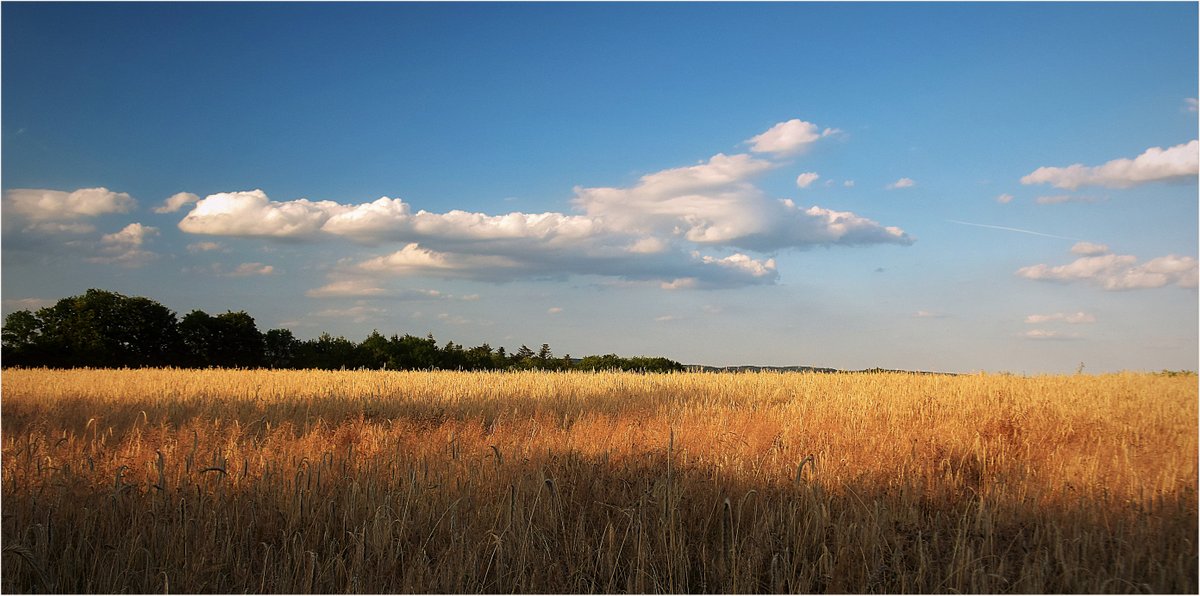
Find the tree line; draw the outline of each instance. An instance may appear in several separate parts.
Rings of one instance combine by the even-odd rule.
[[[682,364],[662,357],[622,357],[612,354],[572,359],[569,354],[557,358],[546,343],[536,351],[524,345],[511,354],[503,347],[494,349],[487,343],[469,349],[450,340],[440,347],[432,334],[423,337],[396,334],[386,337],[375,330],[360,343],[325,333],[314,339],[300,340],[289,329],[258,330],[254,318],[242,310],[213,315],[196,309],[181,318],[160,303],[145,297],[130,297],[104,290],[90,289],[83,294],[62,299],[50,307],[12,312],[4,320],[0,358],[4,366],[67,368],[78,367],[130,367],[344,369],[384,369],[503,370],[526,369],[559,370],[628,370],[659,372],[685,370]]]

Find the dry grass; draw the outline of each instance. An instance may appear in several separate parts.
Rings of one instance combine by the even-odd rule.
[[[1095,376],[915,376],[899,374],[706,374],[186,371],[6,371],[3,376],[3,569],[0,587],[5,592],[1044,592],[1197,592],[1197,379],[1131,374]]]

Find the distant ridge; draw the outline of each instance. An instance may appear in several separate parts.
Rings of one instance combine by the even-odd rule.
[[[959,373],[953,373],[930,371],[914,371],[894,369],[873,368],[857,370],[847,370],[822,367],[800,366],[770,366],[742,365],[718,367],[703,365],[684,365],[689,372],[797,372],[820,373],[899,373],[929,375],[955,375]]]

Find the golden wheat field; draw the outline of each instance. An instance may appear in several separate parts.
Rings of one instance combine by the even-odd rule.
[[[372,372],[11,369],[2,373],[3,592],[531,593],[780,592],[1197,592],[1197,382],[1194,376],[1134,374],[1056,376],[760,373],[718,374]]]

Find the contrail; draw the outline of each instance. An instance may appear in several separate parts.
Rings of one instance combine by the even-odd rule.
[[[959,220],[947,219],[946,221],[953,223],[964,225],[995,229],[1022,233],[1039,236],[1060,239],[1076,241],[1082,241],[1082,239],[1045,233],[1029,230],[1017,228],[960,221]]]

